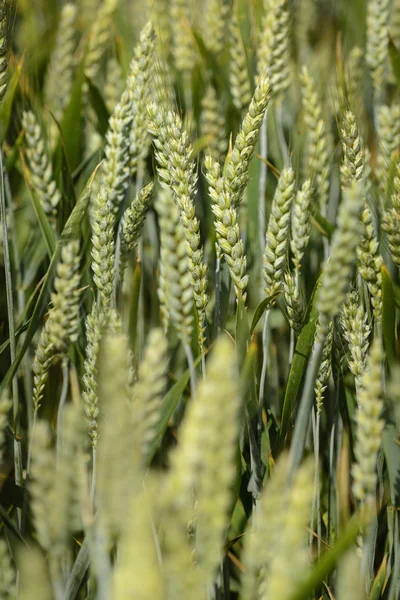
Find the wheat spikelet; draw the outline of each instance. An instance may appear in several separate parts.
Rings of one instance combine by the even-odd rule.
[[[171,29],[172,39],[172,53],[176,69],[184,73],[190,73],[194,68],[196,60],[196,54],[191,29],[191,24],[189,4],[186,0],[172,0],[169,4],[169,9]]]
[[[214,573],[219,563],[227,524],[227,512],[230,501],[230,490],[235,474],[234,458],[235,454],[235,446],[238,434],[238,414],[240,402],[234,349],[227,337],[217,341],[208,369],[207,378],[199,384],[196,396],[190,404],[180,434],[180,444],[171,458],[171,469],[168,479],[168,501],[184,521],[186,513],[190,514],[190,498],[195,488],[198,501],[195,511],[196,517],[196,538],[195,551],[196,563],[206,582],[213,580]],[[215,496],[215,481],[219,482],[218,497]],[[168,541],[172,544],[169,531],[167,531]],[[219,401],[217,405],[214,400],[217,394]]]
[[[138,381],[134,388],[134,395],[132,407],[136,443],[142,454],[145,458],[147,452],[150,447],[155,435],[155,430],[160,417],[160,408],[161,402],[166,386],[166,374],[168,365],[167,346],[167,342],[162,332],[157,329],[153,329],[149,336],[144,356],[139,368]]]
[[[290,83],[289,58],[289,15],[286,0],[265,0],[265,14],[262,28],[257,61],[258,75],[266,71],[269,78],[273,95],[281,95]]]
[[[165,596],[162,575],[158,562],[152,527],[152,519],[151,512],[155,503],[153,498],[146,492],[142,492],[129,503],[127,513],[128,517],[123,532],[119,547],[119,559],[114,569],[113,578],[113,598],[121,600],[128,597],[134,598],[138,600],[162,600]]]
[[[284,169],[281,173],[274,196],[266,234],[266,242],[263,260],[263,274],[265,285],[265,292],[267,297],[273,296],[279,291],[283,281],[283,276],[285,271],[289,233],[291,209],[294,198],[294,170],[290,167]]]
[[[91,312],[88,315],[86,321],[86,335],[87,341],[83,380],[84,388],[82,394],[88,427],[88,433],[93,447],[96,447],[98,440],[98,420],[97,418],[99,413],[97,383],[97,364],[102,333],[105,323],[104,314],[99,311],[96,303],[94,301]]]
[[[108,201],[109,209],[116,214],[124,199],[129,183],[130,172],[129,165],[129,136],[132,124],[131,97],[128,91],[125,90],[120,100],[115,107],[112,115],[109,120],[109,124],[106,136],[105,158],[102,164],[102,185],[106,186],[108,194]]]
[[[307,68],[303,67],[300,77],[302,89],[302,102],[304,114],[304,121],[307,127],[307,174],[314,183],[315,193],[321,212],[325,214],[329,193],[329,159],[327,137],[327,129],[325,121],[322,115],[322,108],[315,87],[315,83],[313,79],[310,75]]]
[[[391,106],[382,105],[378,107],[376,119],[377,121],[377,133],[379,145],[379,150],[377,160],[376,174],[381,195],[381,203],[386,197],[390,188],[390,178],[391,170],[396,160],[396,153],[399,147],[400,131],[400,104],[396,103]]]
[[[73,2],[69,2],[62,7],[55,46],[51,56],[46,75],[44,94],[45,100],[53,112],[56,119],[60,120],[69,101],[71,93],[73,79],[74,65],[75,33],[75,23],[77,15],[77,7]]]
[[[311,232],[311,217],[312,187],[310,180],[306,180],[301,189],[297,193],[294,198],[292,213],[291,234],[290,247],[292,251],[292,259],[297,273],[300,273],[302,260],[310,238]]]
[[[252,97],[250,80],[248,71],[246,54],[238,22],[236,16],[235,11],[233,9],[230,26],[230,52],[229,75],[230,90],[235,107],[241,112],[248,107]]]
[[[227,141],[225,129],[225,119],[220,109],[221,103],[214,87],[211,82],[207,87],[205,94],[202,99],[201,106],[200,127],[202,136],[207,137],[208,149],[212,157],[216,160],[225,155],[227,150]]]
[[[108,200],[108,195],[106,189],[102,187],[97,196],[93,212],[92,227],[92,268],[94,281],[99,293],[101,309],[105,311],[110,307],[113,291],[115,272],[114,265],[115,255],[114,228],[115,218],[112,211],[110,212]]]
[[[225,43],[226,25],[229,18],[230,4],[227,0],[207,0],[203,13],[204,17],[203,36],[206,48],[213,54],[218,55],[223,51]]]
[[[383,264],[383,260],[379,252],[379,243],[374,230],[371,212],[368,206],[365,206],[361,214],[361,218],[364,229],[360,244],[357,248],[357,255],[359,263],[359,272],[367,284],[371,299],[375,319],[379,322],[382,316],[382,278],[381,271]]]
[[[278,542],[283,521],[282,507],[287,499],[288,492],[285,488],[288,464],[287,454],[283,453],[274,468],[261,493],[257,508],[254,514],[252,523],[244,540],[243,563],[246,570],[242,578],[241,596],[242,600],[257,598],[260,586],[268,572],[275,548]]]
[[[106,48],[111,38],[112,32],[112,26],[113,16],[117,6],[118,0],[104,0],[97,11],[96,17],[92,25],[89,36],[87,48],[84,57],[84,74],[91,80],[95,80],[100,68],[100,62]]]
[[[112,326],[103,336],[101,346],[99,360],[99,381],[100,433],[98,444],[98,456],[96,497],[97,503],[102,512],[101,524],[107,534],[117,534],[123,529],[125,518],[125,508],[132,499],[134,491],[138,489],[139,465],[139,455],[135,450],[132,423],[128,398],[129,366],[129,355],[128,342],[125,336]]]
[[[150,118],[149,130],[154,137],[155,151],[155,156],[158,163],[157,171],[162,182],[172,189],[176,204],[179,208],[181,218],[187,243],[186,247],[189,260],[189,269],[191,274],[195,305],[197,310],[200,330],[200,347],[204,348],[205,338],[205,310],[209,299],[206,292],[207,282],[207,268],[203,260],[203,251],[200,241],[199,222],[195,214],[193,198],[197,180],[193,158],[193,151],[187,134],[178,115],[172,112],[162,113],[154,103],[148,106]]]
[[[321,360],[314,389],[316,400],[316,408],[317,414],[320,414],[323,406],[324,394],[328,384],[332,369],[332,355],[333,333],[333,322],[331,321],[328,326],[328,329],[324,341]],[[319,338],[319,332],[317,329],[316,337]]]
[[[134,250],[137,245],[143,226],[147,211],[149,207],[154,187],[154,183],[150,183],[139,191],[132,202],[131,206],[126,209],[121,220],[121,244],[120,267],[120,273],[122,274],[125,268],[128,255]]]
[[[365,153],[363,147],[363,143],[358,131],[355,116],[351,111],[347,111],[344,115],[341,128],[343,155],[343,161],[340,169],[342,186],[345,188],[350,186],[353,180],[361,181],[364,179],[365,161]]]
[[[224,177],[226,190],[230,192],[232,199],[232,204],[235,208],[240,204],[246,186],[248,182],[248,174],[249,166],[259,135],[261,126],[269,103],[271,92],[270,82],[267,76],[264,72],[259,78],[258,84],[246,114],[243,119],[240,130],[235,139],[234,145],[225,169]]]
[[[363,506],[367,506],[375,501],[377,475],[376,474],[376,464],[377,456],[382,440],[382,433],[384,426],[384,422],[381,418],[383,408],[381,374],[382,352],[381,343],[377,337],[372,343],[367,363],[367,367],[361,377],[359,392],[357,396],[358,408],[356,415],[356,433],[355,454],[356,462],[353,466],[352,472],[353,476],[353,492],[358,502]]]
[[[129,67],[129,72],[126,84],[130,94],[132,122],[129,135],[130,173],[132,177],[138,172],[142,170],[150,145],[148,133],[148,117],[146,105],[150,97],[150,85],[153,81],[154,71],[155,33],[152,23],[148,22],[141,32],[139,42],[135,48],[133,57]]]
[[[72,241],[62,248],[54,284],[54,291],[51,295],[51,302],[52,306],[46,326],[48,332],[49,342],[57,353],[65,355],[69,344],[74,342],[78,339],[79,321],[79,302],[81,290],[79,288],[81,278],[80,269],[80,246],[79,241]]]
[[[187,245],[182,225],[180,221],[177,208],[169,192],[165,191],[157,198],[156,209],[159,216],[161,250],[160,259],[161,265],[160,269],[166,282],[165,291],[165,301],[170,320],[176,329],[183,344],[190,345],[193,323],[192,309],[193,303],[193,296],[187,251]]]
[[[289,324],[292,330],[299,334],[301,330],[305,312],[304,301],[301,295],[293,275],[289,272],[286,272],[283,280],[285,302]]]
[[[313,463],[309,458],[300,468],[295,478],[287,500],[282,521],[283,526],[279,533],[270,567],[270,575],[261,588],[267,591],[265,598],[279,598],[283,600],[289,600],[296,591],[311,560],[308,544],[307,532],[304,527],[308,521],[311,509],[313,490]],[[286,568],[290,561],[290,569]]]
[[[80,273],[79,242],[73,241],[62,248],[60,261],[58,265],[54,284],[55,292],[50,296],[53,307],[42,330],[33,361],[32,369],[34,374],[33,387],[33,400],[34,412],[38,411],[47,379],[49,367],[57,354],[65,357],[69,344],[77,341],[79,323]]]
[[[45,145],[41,128],[33,112],[31,111],[24,111],[22,119],[22,123],[25,131],[26,141],[26,154],[28,159],[34,190],[46,213],[54,222],[54,218],[57,213],[57,208],[61,199],[61,195],[53,178],[52,166],[47,156]]]
[[[352,268],[355,257],[355,245],[361,234],[360,212],[364,201],[363,190],[355,181],[350,189],[345,191],[344,198],[340,207],[337,222],[338,226],[333,235],[330,256],[322,273],[321,286],[317,300],[317,308],[320,314],[321,333],[328,327],[329,322],[337,313],[345,297]]]
[[[209,190],[210,196],[213,202],[212,206],[212,210],[215,216],[214,224],[217,236],[218,247],[225,259],[228,265],[231,277],[235,287],[235,292],[238,300],[246,301],[246,291],[248,280],[246,273],[246,259],[239,229],[237,211],[232,205],[230,192],[224,188],[224,181],[221,177],[219,164],[217,163],[208,155],[205,160],[206,172],[206,178],[209,184]]]
[[[348,294],[346,301],[343,305],[340,316],[341,324],[346,341],[347,341],[350,354],[349,363],[349,368],[355,379],[356,385],[356,391],[359,387],[360,378],[366,367],[366,360],[369,343],[369,337],[371,330],[368,320],[368,315],[367,315],[357,292],[354,291]]]
[[[394,182],[394,188],[391,200],[392,205],[390,209],[385,209],[382,218],[382,228],[386,233],[392,258],[396,266],[400,268],[400,162],[397,167]]]
[[[122,69],[117,59],[113,56],[107,61],[106,74],[106,79],[104,87],[104,95],[106,106],[110,114],[113,112],[123,92],[123,86]]]
[[[368,4],[367,19],[367,33],[366,60],[369,67],[375,93],[379,99],[382,95],[382,89],[386,81],[385,71],[388,55],[388,43],[390,4],[390,0],[369,0]]]

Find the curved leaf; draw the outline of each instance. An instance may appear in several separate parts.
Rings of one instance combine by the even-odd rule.
[[[279,295],[274,293],[274,295],[264,298],[258,305],[255,310],[252,321],[250,329],[250,335],[252,335],[260,319],[271,303]]]
[[[59,259],[62,247],[67,243],[73,240],[80,238],[81,225],[86,213],[90,197],[91,187],[97,168],[93,173],[81,195],[68,220],[57,244],[53,255],[38,298],[22,345],[15,360],[8,370],[3,380],[0,385],[0,393],[9,386],[28,347],[33,337],[36,330],[44,315],[48,305],[50,290],[53,280],[57,263]]]

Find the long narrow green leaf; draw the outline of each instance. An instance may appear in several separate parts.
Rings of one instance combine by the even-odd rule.
[[[280,434],[280,443],[282,444],[286,436],[288,429],[291,416],[293,412],[301,384],[305,374],[308,362],[313,346],[315,336],[318,313],[315,306],[316,300],[316,295],[319,285],[319,279],[316,284],[310,301],[305,320],[305,324],[298,338],[292,363],[286,388],[283,407]]]
[[[90,563],[89,545],[86,537],[81,546],[66,584],[66,590],[64,600],[74,600],[78,592]]]
[[[45,279],[34,309],[29,326],[22,345],[15,360],[9,369],[0,385],[0,392],[8,387],[14,375],[17,371],[19,365],[47,308],[50,291],[57,263],[63,246],[70,241],[80,237],[81,225],[86,213],[89,202],[91,187],[96,171],[94,171],[87,185],[83,191],[77,203],[66,224],[54,251]]]
[[[392,281],[389,272],[384,265],[382,268],[382,334],[384,347],[389,363],[391,363],[395,360],[397,353],[396,326],[396,313],[395,298],[393,290]]]
[[[0,105],[0,146],[4,140],[7,133],[12,112],[12,108],[18,87],[20,76],[22,71],[23,61],[22,59],[15,69],[8,84],[7,91]]]
[[[321,584],[335,569],[340,559],[344,554],[355,542],[359,533],[362,522],[359,515],[355,515],[349,522],[347,527],[343,534],[340,536],[331,550],[325,552],[315,566],[311,569],[304,582],[298,586],[297,591],[291,596],[290,600],[308,600],[317,586]]]
[[[26,185],[39,226],[47,250],[50,260],[53,255],[56,247],[56,240],[48,219],[44,211],[43,207],[30,183],[29,176],[29,171],[21,154],[24,176]]]
[[[250,329],[250,335],[252,335],[260,319],[271,303],[277,296],[279,294],[273,294],[275,295],[264,298],[257,306],[254,313]]]

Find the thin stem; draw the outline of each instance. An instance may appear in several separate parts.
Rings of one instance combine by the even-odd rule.
[[[68,358],[63,360],[62,368],[63,382],[59,404],[58,408],[57,419],[57,440],[56,449],[57,465],[59,462],[62,444],[62,436],[63,418],[63,414],[68,392],[69,375]]]
[[[263,338],[263,360],[260,380],[259,395],[259,403],[258,426],[258,432],[260,435],[262,428],[262,411],[264,403],[264,396],[266,380],[268,364],[269,331],[269,321],[271,310],[269,307],[266,312],[264,317]]]
[[[288,153],[288,148],[285,137],[284,132],[282,114],[282,99],[276,103],[275,113],[276,117],[277,129],[278,138],[282,156],[283,161],[285,164],[287,159]]]
[[[317,554],[319,558],[321,551],[321,538],[322,532],[321,525],[320,502],[320,496],[319,465],[319,446],[320,424],[320,412],[317,412],[316,417],[316,423],[314,444],[315,464],[314,492],[316,502],[316,509],[317,531],[318,538],[317,539]]]
[[[374,566],[376,542],[377,536],[378,524],[377,515],[374,513],[368,527],[367,532],[364,538],[362,558],[362,572],[365,578],[366,590],[368,594],[370,593],[372,584],[374,579]]]
[[[305,382],[299,408],[290,451],[290,460],[289,479],[292,480],[301,462],[303,456],[311,408],[312,403],[314,396],[314,390],[315,382],[322,355],[324,340],[320,339],[314,343],[314,347],[308,365],[306,373]]]
[[[7,172],[4,173],[5,181],[5,189],[11,227],[11,240],[13,252],[14,265],[14,269],[16,276],[15,285],[17,293],[18,314],[19,318],[23,315],[26,304],[25,295],[22,284],[21,262],[19,249],[17,232],[15,222],[12,197],[9,179]],[[24,393],[27,400],[27,415],[29,429],[32,425],[33,414],[32,407],[28,400],[31,396],[32,392],[31,360],[28,348],[22,360],[23,370]],[[26,334],[25,333],[19,338],[22,344]]]
[[[214,339],[218,336],[219,323],[220,311],[221,289],[221,260],[220,256],[217,256],[216,261],[215,276],[216,298],[214,314]]]
[[[335,532],[338,533],[339,529],[339,523],[340,521],[337,510],[337,499],[335,498],[334,508],[335,510],[334,522],[332,524],[332,516],[333,512],[332,505],[332,495],[336,493],[337,486],[336,485],[336,465],[334,465],[336,430],[336,424],[338,417],[338,399],[337,397],[335,407],[335,418],[331,430],[329,448],[329,468],[328,491],[328,518],[327,541],[330,542],[331,523]],[[340,430],[338,425],[339,433],[340,435]],[[337,445],[340,449],[340,444]],[[338,396],[338,389],[337,394]]]
[[[95,446],[92,446],[92,472],[91,483],[90,496],[93,502],[94,498],[96,485],[97,465],[97,450]]]
[[[4,176],[2,149],[0,147],[0,165],[1,191],[0,214],[2,222],[4,264],[6,287],[7,310],[10,342],[10,356],[11,364],[15,362],[16,354],[15,323],[14,318],[13,292],[11,266],[8,238]],[[14,450],[14,460],[15,482],[19,487],[23,484],[22,467],[22,455],[20,439],[20,410],[17,375],[15,374],[12,380],[13,418],[14,436],[13,446]],[[17,509],[18,524],[20,528],[22,515],[21,509]]]
[[[184,344],[184,348],[187,359],[189,369],[190,373],[190,378],[191,396],[194,397],[196,386],[196,375],[193,356],[192,350],[189,344]]]
[[[289,362],[288,360],[289,367],[289,371],[293,360],[296,342],[296,335],[295,331],[291,327],[290,332],[290,338],[289,357]]]
[[[316,493],[315,495],[316,485],[316,472],[315,463],[319,460],[316,457],[316,447],[315,443],[316,435],[316,424],[315,411],[314,406],[311,411],[312,430],[313,434],[314,448],[314,487],[312,500],[311,515],[310,521],[309,544],[310,548],[313,542],[314,534],[313,536],[314,531],[313,531],[315,519]]]
[[[265,243],[265,199],[267,179],[267,165],[266,163],[268,151],[267,128],[268,108],[265,113],[260,132],[260,154],[262,159],[260,164],[259,187],[258,216],[259,238],[260,255],[263,252]]]
[[[186,112],[189,113],[191,112],[193,103],[192,92],[192,85],[191,87],[192,79],[191,74],[189,71],[185,71],[183,75],[184,81],[183,79],[184,87],[184,98],[185,102]]]

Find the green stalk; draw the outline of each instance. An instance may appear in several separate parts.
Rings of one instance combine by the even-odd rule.
[[[259,398],[258,431],[260,435],[262,428],[262,411],[264,403],[264,397],[266,380],[267,376],[268,360],[269,334],[270,334],[269,322],[271,311],[269,307],[265,314],[264,320],[263,335],[263,359],[259,390]]]
[[[185,344],[184,347],[190,373],[190,382],[191,394],[192,398],[194,398],[196,386],[196,375],[194,362],[192,350],[189,344]]]
[[[290,452],[290,458],[289,479],[292,480],[301,462],[303,456],[312,403],[314,396],[314,387],[322,355],[324,340],[319,340],[314,343],[314,348],[307,367],[304,386],[297,417]]]
[[[57,419],[57,440],[56,449],[57,465],[59,460],[61,451],[62,443],[63,414],[68,392],[68,384],[69,376],[68,359],[64,359],[62,365],[63,384],[58,408]]]
[[[217,255],[216,262],[215,275],[216,297],[215,307],[214,314],[214,339],[217,337],[218,333],[220,317],[220,312],[221,290],[221,258]]]
[[[4,264],[6,284],[6,293],[8,320],[10,344],[10,356],[11,364],[14,363],[16,356],[16,346],[13,295],[11,264],[8,240],[8,234],[6,216],[6,202],[2,150],[0,147],[0,163],[1,191],[0,214],[2,222],[4,257]],[[13,437],[15,484],[21,487],[23,483],[22,466],[22,453],[20,440],[20,410],[17,375],[15,374],[12,380],[13,421],[14,436]],[[21,527],[21,522],[22,514],[21,509],[17,509],[17,515],[19,527]]]
[[[284,164],[286,164],[288,155],[288,147],[285,139],[283,126],[282,111],[282,99],[276,103],[275,113],[277,126],[277,131],[279,143]]]
[[[259,249],[261,254],[264,250],[265,240],[265,197],[267,181],[267,163],[266,163],[268,152],[267,127],[268,111],[267,108],[266,110],[260,132],[260,150],[261,160],[259,180],[259,190],[258,213]]]
[[[21,262],[17,238],[11,191],[9,180],[7,173],[5,171],[5,187],[6,197],[11,223],[11,239],[13,251],[14,265],[14,270],[16,275],[16,279],[15,283],[17,292],[18,316],[21,317],[24,313],[26,305],[25,294],[22,285]],[[32,392],[31,360],[28,348],[22,360],[23,370],[24,391],[27,402],[27,412],[29,430],[32,425],[32,418],[33,416],[31,404],[28,400],[31,396]],[[22,335],[20,340],[23,341],[25,334]]]

